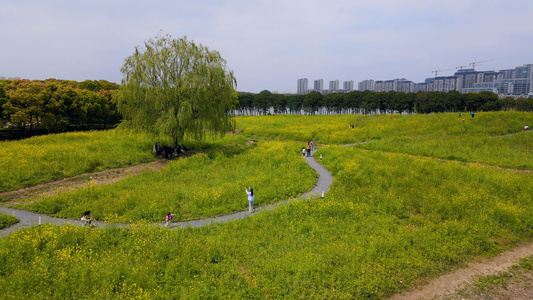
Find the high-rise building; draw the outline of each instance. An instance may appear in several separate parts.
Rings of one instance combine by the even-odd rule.
[[[329,82],[329,92],[331,93],[335,92],[339,90],[339,80],[332,80],[330,81]]]
[[[489,91],[497,93],[502,97],[509,96],[515,97],[526,96],[533,96],[533,64],[526,64],[512,69],[505,69],[498,71],[477,71],[473,68],[465,69],[461,68],[452,76],[443,76],[431,78],[427,78],[424,83],[415,83],[406,79],[382,80],[364,80],[358,83],[358,90],[363,91],[367,90],[372,91],[383,92],[394,91],[407,93],[412,92],[427,91],[438,91],[442,92],[457,91],[464,93],[472,92]],[[353,90],[353,81],[343,81],[342,90],[339,86],[339,80],[333,80],[329,81],[329,90],[324,90],[323,79],[314,80],[313,90],[325,94],[329,93],[348,92]],[[298,79],[298,94],[304,94],[310,91],[305,88],[307,85],[307,78]]]
[[[393,84],[393,90],[399,92],[409,93],[410,92],[414,92],[414,86],[415,84],[411,81],[407,80],[404,78],[400,79],[395,79]]]
[[[411,81],[401,78],[403,79],[398,79],[382,81],[365,80],[361,82],[359,82],[358,86],[360,91],[365,91],[365,90],[381,92],[393,91],[402,92],[406,93],[415,91],[416,84]]]
[[[498,72],[497,79],[513,79],[515,76],[515,69],[507,69],[505,70],[501,70]]]
[[[375,81],[374,86],[374,90],[372,91],[379,91],[377,92],[384,91],[386,89],[385,86],[385,81],[379,80],[380,81]]]
[[[533,64],[527,64],[520,67],[516,67],[515,69],[514,78],[516,79],[529,78],[533,78]]]
[[[375,89],[375,84],[374,80],[364,80],[358,83],[358,89],[359,91],[363,91],[367,90],[370,91],[374,91]]]
[[[517,67],[513,70],[502,70],[498,72],[491,71],[481,72],[483,75],[478,74],[476,82],[471,87],[464,86],[460,89],[462,93],[474,92],[489,91],[494,92],[502,96],[512,96],[516,97],[529,95],[533,93],[533,64],[527,64],[522,66]]]
[[[308,92],[308,79],[306,78],[300,78],[302,79],[298,79],[297,86],[297,94],[307,94]]]
[[[343,84],[343,89],[346,93],[347,92],[353,91],[354,87],[354,83],[353,80],[348,80],[350,81],[344,81]]]
[[[319,79],[315,80],[315,81],[313,85],[313,90],[320,92],[321,91],[324,89],[324,80],[322,79]]]

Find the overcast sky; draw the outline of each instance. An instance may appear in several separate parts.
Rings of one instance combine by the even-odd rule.
[[[476,65],[476,70],[495,70],[506,69],[533,62],[533,0],[527,0],[315,0],[99,0],[0,0],[0,76],[39,79],[55,78],[81,81],[103,79],[120,83],[122,76],[120,70],[125,58],[133,53],[134,47],[161,32],[179,38],[184,36],[213,50],[219,51],[236,77],[239,91],[258,92],[265,90],[282,93],[295,93],[298,78],[308,78],[311,88],[315,79],[323,78],[326,89],[330,80],[353,80],[356,88],[359,81],[366,79],[383,80],[402,78],[418,82],[435,75],[431,71],[442,70],[438,75],[453,75],[457,67],[478,61],[488,61]]]

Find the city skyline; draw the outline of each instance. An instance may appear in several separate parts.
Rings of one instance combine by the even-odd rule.
[[[392,91],[403,92],[434,91],[447,92],[455,90],[463,93],[474,92],[488,91],[496,93],[503,97],[508,96],[533,96],[533,64],[527,64],[497,71],[492,70],[484,71],[475,70],[476,63],[482,62],[475,62],[470,64],[471,68],[465,68],[468,66],[459,66],[453,75],[447,76],[437,76],[439,71],[434,71],[435,77],[426,78],[424,82],[417,83],[405,78],[400,78],[384,80],[380,80],[366,79],[359,82],[357,90],[362,91],[368,90],[381,92]],[[323,94],[342,92],[349,92],[353,90],[353,81],[343,81],[343,89],[339,89],[338,80],[334,80],[330,81],[329,89],[324,89],[322,85],[316,83],[323,82],[323,79],[314,80],[314,85],[312,89],[307,88],[307,78],[299,78],[297,84],[297,94],[306,94],[313,91],[317,91]]]
[[[522,96],[529,96],[533,95],[533,64],[527,64],[497,71],[492,70],[484,71],[475,70],[475,62],[469,69],[461,67],[451,76],[438,76],[432,78],[428,78],[422,83],[415,83],[404,78],[400,79],[374,81],[372,80],[365,80],[359,83],[359,91],[363,87],[369,90],[376,91],[399,91],[403,92],[434,91],[445,92],[454,91],[458,91],[463,93],[487,91],[496,93],[502,97],[511,96],[515,97]],[[433,72],[437,75],[439,73]]]

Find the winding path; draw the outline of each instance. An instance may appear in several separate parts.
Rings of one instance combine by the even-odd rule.
[[[475,276],[496,274],[506,270],[519,262],[521,258],[533,255],[533,243],[527,243],[505,252],[495,257],[468,264],[465,268],[459,269],[434,279],[427,284],[416,289],[397,294],[390,298],[394,300],[407,299],[432,299],[452,292],[465,284],[472,282]],[[67,225],[68,224],[81,226],[81,221],[77,220],[57,218],[22,210],[0,207],[0,212],[15,216],[20,222],[7,228],[0,230],[0,237],[4,237],[17,230],[43,224]],[[296,199],[291,199],[259,207],[252,213],[243,211],[211,218],[172,223],[172,228],[200,227],[215,223],[222,223],[249,217],[261,212],[271,210]],[[333,181],[332,174],[312,157],[305,157],[308,164],[318,173],[319,177],[314,188],[297,199],[307,199],[319,197],[328,191]],[[116,224],[97,221],[92,223],[98,227],[129,227],[129,224]],[[367,142],[348,144],[343,146],[353,146]],[[161,222],[153,226],[163,226]]]
[[[52,217],[47,215],[35,213],[28,211],[10,208],[0,206],[0,212],[17,217],[20,222],[7,228],[0,230],[0,237],[4,237],[17,230],[44,224],[67,225],[82,225],[81,220],[67,219]],[[178,222],[173,222],[171,227],[175,228],[200,227],[215,223],[222,223],[240,219],[246,218],[261,212],[270,210],[296,199],[290,199],[272,204],[263,206],[256,208],[254,212],[242,211],[230,214],[210,218]],[[305,157],[308,164],[318,173],[319,177],[315,186],[310,191],[297,198],[302,199],[306,199],[318,197],[329,190],[333,179],[331,173],[320,164],[312,157]],[[111,227],[129,227],[131,224],[107,223],[99,221],[94,221],[93,225],[104,228]]]

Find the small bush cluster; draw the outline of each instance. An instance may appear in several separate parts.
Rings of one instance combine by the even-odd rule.
[[[20,221],[16,218],[12,216],[1,213],[0,214],[0,229],[2,229],[10,226],[19,222]]]

